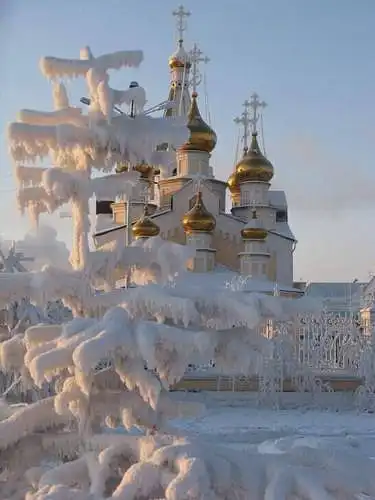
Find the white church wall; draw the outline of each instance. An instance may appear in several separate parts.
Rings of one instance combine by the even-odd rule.
[[[239,242],[241,241],[241,230],[245,224],[236,219],[231,216],[224,214],[218,214],[216,218],[216,227],[220,229],[223,234],[227,233],[233,237]]]
[[[271,233],[269,233],[267,238],[267,242],[271,255],[275,255],[273,254],[276,253],[276,278],[277,282],[285,285],[292,286],[293,284],[293,255],[292,251],[293,245],[293,241],[290,240]]]
[[[220,212],[225,212],[226,208],[226,194],[227,184],[223,182],[216,179],[209,179],[206,181],[210,189],[214,194],[216,196],[219,209]]]

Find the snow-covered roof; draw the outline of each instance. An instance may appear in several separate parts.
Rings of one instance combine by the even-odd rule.
[[[268,192],[270,204],[276,207],[285,208],[287,208],[287,204],[286,195],[284,191],[280,190],[269,190],[269,192]]]
[[[274,234],[296,241],[296,239],[293,232],[292,232],[290,227],[288,223],[286,222],[277,222],[276,225],[276,229],[272,231],[269,231]]]
[[[375,289],[375,276],[372,276],[369,281],[369,282],[365,284],[363,289],[364,293],[373,293]]]
[[[361,295],[363,288],[366,284],[362,282],[310,282],[306,287],[305,294],[313,297],[330,298],[340,298],[344,300],[352,299]]]

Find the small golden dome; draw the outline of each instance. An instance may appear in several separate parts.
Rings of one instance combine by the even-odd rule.
[[[187,126],[190,132],[190,136],[187,142],[180,147],[180,150],[185,151],[203,151],[211,153],[217,142],[217,137],[214,131],[203,119],[200,113],[197,102],[197,93],[193,92],[192,99],[188,117],[188,121]]]
[[[118,162],[116,165],[115,169],[116,173],[128,172],[128,164],[126,162],[122,163]]]
[[[143,214],[140,219],[138,219],[132,227],[132,231],[133,235],[136,239],[153,237],[158,235],[161,229],[150,219],[148,211],[148,207],[149,206],[145,205]]]
[[[227,181],[228,186],[229,190],[232,194],[240,191],[240,186],[238,178],[238,174],[235,172],[233,172],[229,177]]]
[[[251,181],[265,182],[269,182],[272,178],[274,174],[274,169],[272,164],[261,152],[257,139],[257,133],[255,132],[252,136],[251,144],[249,150],[245,152],[244,156],[236,166],[236,172],[239,183]]]
[[[149,179],[153,175],[157,175],[160,173],[160,169],[156,169],[152,166],[146,163],[143,162],[131,167],[131,171],[132,170],[140,173],[140,178],[143,179]],[[116,173],[128,172],[129,168],[129,167],[127,163],[119,163],[116,167]]]
[[[203,202],[202,197],[202,193],[199,191],[196,196],[195,202],[193,206],[184,216],[182,220],[182,223],[185,233],[200,232],[205,232],[210,233],[215,229],[216,223],[215,217],[207,210]]]
[[[169,58],[169,66],[171,69],[178,68],[182,68],[185,66],[187,70],[191,67],[191,63],[189,59],[189,56],[183,47],[183,40],[179,40],[178,44],[178,48],[176,52]]]
[[[149,179],[152,174],[154,169],[153,168],[152,166],[146,163],[143,162],[138,164],[133,167],[133,170],[139,172],[141,177],[141,179]]]
[[[266,239],[268,234],[267,230],[263,226],[261,222],[257,217],[255,208],[252,212],[252,217],[249,221],[241,231],[241,235],[243,239],[248,240],[257,240],[262,241]]]

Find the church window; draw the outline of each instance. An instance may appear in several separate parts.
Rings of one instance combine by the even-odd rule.
[[[112,215],[112,209],[111,204],[112,206],[113,201],[105,200],[97,200],[96,203],[96,214],[99,215]]]
[[[250,202],[250,193],[248,191],[244,191],[243,193],[242,200],[241,198],[242,205],[248,205]]]
[[[276,215],[276,222],[288,222],[288,215],[286,210],[277,210]]]

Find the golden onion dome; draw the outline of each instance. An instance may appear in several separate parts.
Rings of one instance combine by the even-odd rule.
[[[206,208],[203,202],[202,197],[202,193],[199,191],[196,196],[195,202],[193,206],[184,216],[182,220],[183,230],[184,228],[185,233],[200,232],[205,232],[210,233],[214,230],[216,226],[216,222],[215,218]]]
[[[240,186],[238,178],[238,174],[235,172],[233,172],[229,177],[227,181],[228,186],[229,190],[232,194],[240,191]]]
[[[153,175],[157,175],[160,173],[160,169],[156,169],[152,166],[144,162],[135,165],[131,167],[131,170],[135,171],[140,173],[140,178],[143,179],[149,179]],[[116,173],[118,173],[127,172],[129,169],[129,165],[126,163],[118,163],[116,167]]]
[[[144,162],[140,162],[142,163],[136,164],[133,168],[133,170],[140,173],[141,180],[142,179],[149,179],[152,174],[154,169],[153,168],[152,166]]]
[[[133,235],[136,239],[143,238],[147,238],[156,236],[159,234],[160,230],[159,226],[155,224],[149,216],[148,210],[148,206],[145,205],[143,214],[140,219],[138,219],[132,227],[132,231]]]
[[[268,232],[263,226],[261,222],[257,217],[255,208],[252,212],[252,217],[241,231],[241,235],[243,239],[248,240],[256,240],[263,241],[267,238]]]
[[[122,163],[118,162],[116,165],[115,169],[116,173],[118,173],[127,172],[129,167],[128,168],[128,164],[126,162]]]
[[[188,70],[191,66],[191,62],[190,62],[188,53],[185,50],[183,46],[183,40],[180,39],[178,43],[178,48],[176,52],[169,58],[169,67],[172,69],[177,68],[181,68],[186,67]]]
[[[180,150],[185,151],[202,151],[211,153],[217,142],[217,137],[215,132],[203,119],[200,113],[197,102],[197,93],[192,93],[192,99],[190,109],[188,115],[188,119],[187,126],[190,132],[190,136],[187,142],[180,147]]]
[[[269,182],[272,178],[274,174],[274,169],[272,164],[262,153],[259,146],[257,138],[257,133],[255,132],[252,136],[251,144],[249,150],[245,151],[244,155],[236,167],[236,172],[239,183],[251,181],[265,182]]]

